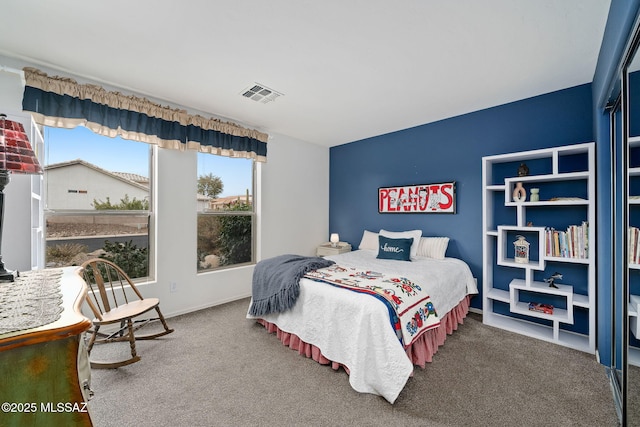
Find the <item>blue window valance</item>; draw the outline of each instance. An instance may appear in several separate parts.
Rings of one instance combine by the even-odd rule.
[[[215,119],[189,114],[186,111],[156,104],[147,99],[106,90],[98,85],[80,84],[69,78],[56,76],[52,77],[34,68],[26,67],[24,71],[26,84],[23,99],[23,110],[31,112],[36,122],[45,126],[71,128],[82,125],[101,135],[112,137],[119,136],[123,138],[157,145],[164,148],[177,149],[189,149],[231,157],[251,158],[257,161],[266,161],[268,135],[255,130],[244,128],[236,124]]]

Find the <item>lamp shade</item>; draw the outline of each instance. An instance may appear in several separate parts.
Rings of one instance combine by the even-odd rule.
[[[42,174],[43,171],[29,142],[26,133],[22,124],[18,122],[7,120],[5,114],[0,114],[0,170],[9,171],[13,173],[34,174]]]

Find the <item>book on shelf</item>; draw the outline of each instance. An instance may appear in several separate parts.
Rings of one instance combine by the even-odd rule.
[[[628,253],[629,263],[634,264],[640,264],[640,229],[634,226],[630,226],[628,230]]]
[[[560,231],[548,226],[545,230],[545,253],[547,256],[564,258],[579,258],[584,259],[588,258],[588,221],[583,221],[581,225],[571,225],[567,227],[566,231]]]

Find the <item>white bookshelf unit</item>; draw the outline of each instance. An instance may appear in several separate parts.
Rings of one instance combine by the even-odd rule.
[[[640,152],[640,137],[633,137],[629,139],[629,151],[628,186],[628,213],[630,230],[629,231],[629,260],[628,264],[629,294],[628,308],[629,324],[629,331],[628,362],[635,366],[640,366],[640,263],[638,262],[640,259],[640,243],[633,242],[632,237],[631,228],[640,228],[640,159],[638,155]]]
[[[596,232],[595,209],[595,143],[588,143],[483,157],[483,323],[590,353],[595,353],[596,308],[595,297],[595,238]],[[528,263],[515,262],[514,240],[523,235],[530,244]],[[529,302],[553,305],[553,313],[547,313],[529,310]],[[526,200],[516,202],[512,196],[518,182],[526,189]],[[518,169],[524,162],[530,171],[526,176],[518,176]],[[539,188],[539,200],[530,201],[532,188]],[[559,236],[558,253],[554,249],[554,235]],[[560,276],[550,287],[549,278],[556,273]]]

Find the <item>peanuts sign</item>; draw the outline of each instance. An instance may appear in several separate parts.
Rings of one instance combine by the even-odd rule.
[[[379,188],[378,193],[378,199],[379,213],[455,213],[455,181],[450,183],[428,184],[397,187],[387,187]]]

